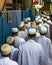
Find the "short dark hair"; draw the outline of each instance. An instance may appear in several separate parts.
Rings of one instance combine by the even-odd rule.
[[[29,37],[35,37],[37,35],[35,34],[28,34]]]
[[[18,32],[14,33],[12,31],[12,36],[17,36],[18,34]]]

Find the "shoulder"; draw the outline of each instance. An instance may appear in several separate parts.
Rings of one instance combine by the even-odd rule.
[[[47,44],[50,45],[51,45],[51,39],[50,39],[46,37]]]
[[[13,52],[14,51],[18,51],[18,49],[13,46],[12,47]]]
[[[47,43],[48,42],[51,40],[45,36],[44,39]]]
[[[37,47],[41,48],[42,47],[41,44],[36,42]]]
[[[28,41],[25,42],[19,46],[24,47],[30,44],[31,43],[32,45],[32,42]],[[40,44],[34,41],[33,44],[35,44],[37,46],[42,46]]]
[[[0,61],[0,65],[3,65],[2,61],[1,63]]]
[[[11,61],[12,65],[18,65],[15,61]]]
[[[14,51],[15,54],[18,54],[19,49],[15,48]]]
[[[43,51],[43,49],[41,45],[41,44],[36,42],[36,46],[38,49]]]
[[[51,41],[49,38],[45,37],[45,38],[47,41]]]
[[[51,44],[51,39],[47,38],[49,44],[50,42]]]
[[[1,57],[0,61],[0,65],[3,65],[3,59]]]
[[[19,45],[20,48],[24,47],[26,45],[28,45],[26,44],[30,42],[27,41],[25,42],[24,43]]]

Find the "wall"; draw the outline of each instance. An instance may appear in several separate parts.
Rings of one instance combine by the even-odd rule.
[[[0,47],[2,44],[2,17],[0,15]]]
[[[15,27],[19,28],[19,25],[21,21],[21,11],[19,10],[17,11],[12,12],[12,22],[10,23],[8,23],[8,17],[7,19],[8,15],[7,17],[7,12],[3,13],[3,20],[2,22],[2,17],[0,17],[0,46],[3,45],[1,44],[6,42],[6,38],[11,35],[12,35],[12,28]],[[3,25],[2,27],[2,23],[3,21]],[[3,28],[4,29],[2,29],[2,28]],[[3,30],[3,33],[2,31]],[[2,35],[3,35],[3,36],[2,37]],[[2,39],[3,39],[3,40],[2,41]]]

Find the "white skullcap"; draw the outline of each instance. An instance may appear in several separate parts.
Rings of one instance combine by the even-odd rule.
[[[43,26],[41,26],[39,32],[43,34],[47,33],[47,28]]]
[[[52,23],[51,20],[48,20],[47,23],[50,24]]]
[[[11,36],[9,36],[6,41],[7,41],[8,44],[12,44],[14,40],[15,39]]]
[[[42,19],[39,19],[38,22],[41,23],[43,22]]]
[[[48,17],[47,15],[47,19],[50,19],[49,15]]]
[[[39,17],[38,15],[35,19],[35,22],[38,23],[39,23],[39,19],[41,19],[40,15]]]
[[[31,18],[29,17],[26,19],[31,20]]]
[[[40,37],[40,33],[38,32],[36,32],[36,38]]]
[[[28,31],[28,34],[36,34],[36,29],[32,28],[31,27]]]
[[[37,17],[36,19],[35,17],[35,21],[37,24],[39,19]]]
[[[39,19],[42,17],[38,16],[35,18]]]
[[[36,19],[36,21],[34,22],[39,23],[43,23],[42,19]]]
[[[7,55],[11,53],[11,49],[10,45],[6,44],[3,44],[1,47],[1,51],[3,55]]]
[[[14,33],[18,32],[18,28],[12,28],[12,32]]]
[[[45,18],[42,20],[47,22],[47,19]]]
[[[24,22],[21,22],[19,26],[19,28],[22,28],[24,26]]]
[[[24,22],[28,22],[28,19],[26,18],[24,18]]]

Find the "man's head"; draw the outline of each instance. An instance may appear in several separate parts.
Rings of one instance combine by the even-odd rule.
[[[12,28],[12,36],[18,36],[18,28]]]
[[[47,19],[45,18],[42,19],[43,23],[47,23]]]
[[[6,44],[4,44],[1,46],[1,50],[2,56],[6,57],[10,57],[11,52],[11,48],[10,45]]]
[[[37,27],[35,22],[31,22],[31,28],[35,28],[36,30],[36,26]]]
[[[42,35],[46,35],[47,31],[47,28],[43,26],[42,25],[39,29],[40,34]]]
[[[27,18],[28,22],[31,22],[31,18],[29,17]]]
[[[32,28],[28,30],[28,37],[29,39],[33,39],[34,40],[36,36],[36,29]]]
[[[28,23],[28,19],[26,18],[24,18],[24,23],[27,24]]]
[[[11,36],[7,37],[7,40],[6,40],[9,45],[11,45],[15,46],[15,41],[13,37]]]
[[[25,27],[24,22],[21,22],[19,26],[20,30],[21,31],[25,31]]]
[[[39,16],[38,15],[35,19],[36,24],[38,25],[43,22],[41,17]]]

